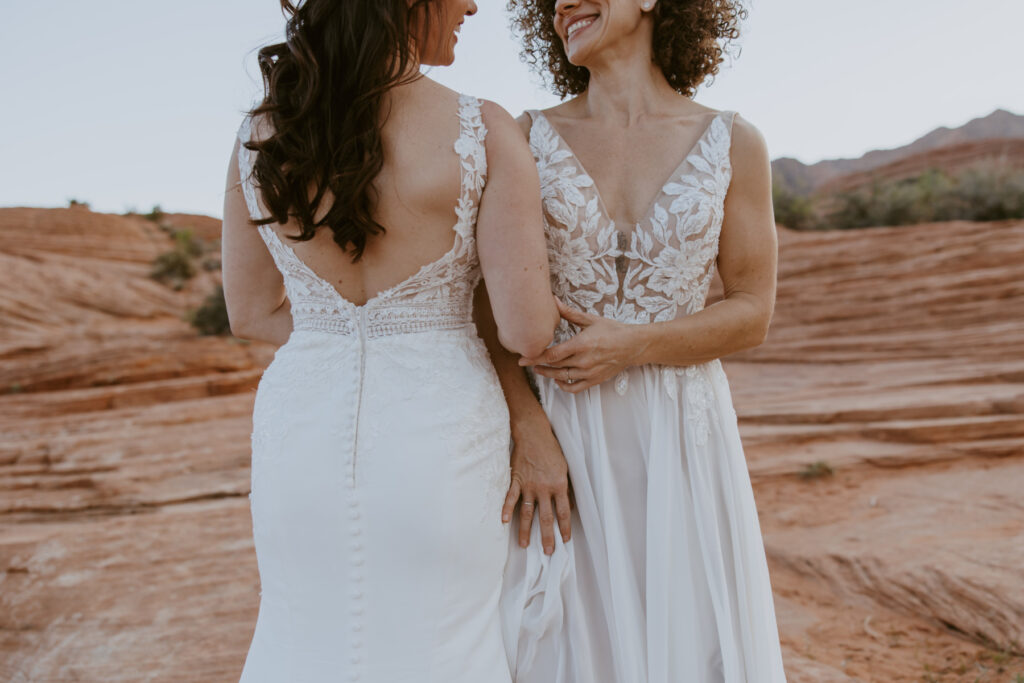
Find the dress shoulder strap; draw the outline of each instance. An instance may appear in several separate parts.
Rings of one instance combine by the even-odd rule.
[[[486,140],[487,129],[483,122],[481,110],[482,102],[478,98],[466,95],[459,95],[458,115],[460,122],[460,134],[453,146],[461,161],[462,189],[460,203],[468,201],[475,205],[479,202],[486,180],[487,173]]]
[[[528,109],[523,112],[528,118],[529,122],[529,126],[526,132],[526,137],[529,142],[532,138],[532,134],[533,128],[536,122],[539,111],[534,109]]]
[[[725,130],[722,136],[724,138],[723,147],[723,161],[729,168],[729,176],[731,180],[731,154],[733,131],[734,122],[738,112],[727,110],[723,110],[717,116],[724,125]]]
[[[737,112],[729,110],[723,110],[720,114],[726,124],[727,127],[731,133]]]

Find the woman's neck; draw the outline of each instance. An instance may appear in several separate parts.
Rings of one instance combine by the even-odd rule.
[[[607,47],[588,69],[590,74],[587,90],[578,98],[588,116],[609,120],[619,125],[631,125],[646,116],[664,113],[677,103],[679,95],[669,84],[658,65],[651,58],[650,36],[639,35],[633,40],[624,41],[621,45]]]

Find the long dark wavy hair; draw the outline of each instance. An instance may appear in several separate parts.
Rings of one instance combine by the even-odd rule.
[[[715,76],[731,43],[739,37],[739,24],[748,15],[742,0],[658,0],[652,11],[654,22],[652,57],[672,87],[681,94],[691,97],[706,78]],[[579,94],[586,90],[590,75],[586,68],[571,64],[554,26],[556,0],[506,0],[513,29],[522,37],[522,58],[549,83],[555,93],[562,97]]]
[[[430,22],[427,0],[314,0],[280,1],[287,20],[285,42],[262,48],[258,59],[266,91],[262,103],[250,112],[256,121],[265,120],[270,126],[254,125],[254,132],[266,128],[270,134],[260,140],[258,135],[244,146],[255,153],[254,178],[270,216],[253,222],[257,224],[286,223],[293,218],[301,232],[288,237],[301,241],[311,240],[321,226],[332,230],[334,241],[356,261],[362,257],[368,238],[385,230],[373,217],[377,198],[373,183],[384,163],[381,128],[386,119],[385,94],[394,86],[413,80],[419,74],[414,42]],[[332,203],[318,221],[316,216],[327,200]]]

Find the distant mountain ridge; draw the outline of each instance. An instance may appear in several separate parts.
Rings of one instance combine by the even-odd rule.
[[[1024,139],[1024,117],[999,108],[987,116],[974,119],[959,128],[939,127],[908,145],[893,149],[871,151],[856,159],[844,159],[826,160],[809,165],[792,158],[778,158],[771,163],[775,182],[798,194],[811,194],[826,184],[843,176],[862,173],[937,149],[973,142],[996,139]]]

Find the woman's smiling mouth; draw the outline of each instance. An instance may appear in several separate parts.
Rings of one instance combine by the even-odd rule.
[[[577,35],[581,31],[593,24],[598,16],[592,14],[591,16],[583,17],[572,20],[566,27],[566,40],[567,42]]]

